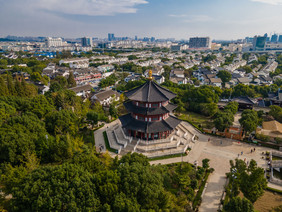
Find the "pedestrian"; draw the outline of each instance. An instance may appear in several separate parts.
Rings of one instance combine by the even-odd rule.
[[[247,163],[247,167],[249,163],[249,162],[248,160]]]
[[[241,154],[238,154],[238,159],[240,155]]]
[[[222,141],[220,143],[222,146]]]
[[[253,152],[252,148],[251,150],[251,154]]]
[[[246,158],[244,158],[244,162],[246,162]]]
[[[243,155],[243,151],[242,150],[241,155]]]
[[[254,151],[255,153],[255,149],[254,147]]]
[[[208,138],[208,143],[210,140],[210,138]]]

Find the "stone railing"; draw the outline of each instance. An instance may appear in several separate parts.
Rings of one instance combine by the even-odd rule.
[[[271,164],[272,168],[282,168],[282,160],[272,160]]]
[[[282,152],[278,151],[272,151],[272,155],[274,156],[281,157],[282,158]],[[282,160],[282,159],[281,159],[281,160]]]
[[[141,140],[139,138],[136,144],[133,149],[133,152],[135,152],[137,147]]]
[[[113,130],[113,133],[118,144],[122,146],[124,147],[122,148],[126,148],[127,144],[128,144],[125,140],[121,140],[118,138],[116,130]]]
[[[175,144],[168,144],[160,146],[156,146],[152,147],[148,146],[145,146],[145,148],[137,147],[137,150],[140,152],[156,151],[160,150],[171,149],[179,147],[182,142],[180,140]]]
[[[110,148],[117,150],[117,154],[120,154],[122,147],[123,146],[118,145],[116,142],[115,143],[111,143],[115,141],[112,141],[117,138],[114,137],[112,130],[111,132],[107,130],[106,129],[106,134],[108,138]],[[112,132],[112,136],[111,134]],[[116,145],[114,144],[116,143]]]

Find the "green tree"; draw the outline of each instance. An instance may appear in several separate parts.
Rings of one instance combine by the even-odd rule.
[[[41,73],[35,72],[34,71],[31,75],[31,80],[35,82],[37,82],[41,81],[42,77],[40,74]]]
[[[13,199],[11,201],[11,210],[14,211],[70,211],[74,210],[79,211],[100,211],[101,205],[96,193],[97,188],[93,182],[90,173],[79,166],[66,164],[64,165],[42,167],[34,171],[28,175],[16,186],[12,190]]]
[[[240,185],[240,189],[243,193],[245,197],[251,201],[253,203],[261,196],[262,196],[267,186],[267,181],[264,176],[264,171],[261,167],[257,167],[257,163],[253,160],[251,160],[250,164],[246,172],[243,172],[240,177],[241,180]]]
[[[269,115],[273,116],[276,120],[282,123],[282,108],[278,106],[274,105],[271,105],[270,108],[271,109],[269,113]]]
[[[245,70],[246,74],[247,74],[252,72],[252,68],[251,67],[246,65],[247,66],[243,66],[242,69]]]
[[[224,212],[254,212],[254,208],[252,203],[247,199],[245,198],[241,199],[240,197],[232,197],[229,202],[225,205],[224,206]]]
[[[219,112],[215,115],[214,124],[216,128],[217,129],[222,132],[224,132],[225,129],[231,126],[232,126],[234,119],[234,115],[232,113],[228,112]]]
[[[98,122],[99,117],[98,113],[93,111],[89,111],[86,116],[87,116],[87,120],[90,121],[91,121],[92,125],[96,125]]]
[[[242,114],[240,119],[239,120],[240,124],[243,128],[245,132],[245,134],[247,134],[256,130],[258,123],[259,119],[258,118],[257,112],[253,110],[247,109],[248,110],[244,110]]]
[[[8,88],[2,76],[0,76],[0,96],[6,96],[10,93],[9,92]]]
[[[7,87],[9,92],[9,96],[10,94],[12,96],[17,94],[16,89],[15,91],[15,86],[13,82],[12,76],[9,74],[7,74]]]
[[[235,115],[237,113],[238,109],[238,103],[234,101],[233,102],[229,102],[224,108],[225,113],[226,112],[230,112]]]
[[[230,81],[232,76],[228,71],[224,70],[220,70],[217,75],[217,77],[218,77],[223,81],[221,82],[225,83]]]
[[[73,72],[70,72],[68,79],[67,78],[68,86],[69,88],[76,87],[76,82],[74,78]]]
[[[68,110],[61,110],[59,111],[53,111],[48,114],[47,115],[45,120],[46,126],[46,130],[47,128],[48,132],[54,135],[59,134],[65,134],[70,133],[71,135],[75,135],[78,130],[77,121],[78,121],[76,116],[72,111]]]

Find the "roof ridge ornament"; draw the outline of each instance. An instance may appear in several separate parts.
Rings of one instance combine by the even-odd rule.
[[[148,75],[148,79],[150,80],[153,80],[152,71],[150,68]]]

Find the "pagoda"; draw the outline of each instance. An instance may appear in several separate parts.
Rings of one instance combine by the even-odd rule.
[[[140,139],[149,141],[167,138],[175,129],[182,121],[171,115],[173,110],[177,108],[177,105],[170,103],[170,100],[177,96],[176,94],[161,86],[160,86],[153,81],[152,71],[149,72],[149,77],[146,83],[136,88],[125,93],[125,95],[129,100],[124,103],[125,108],[130,112],[126,115],[122,116],[119,118],[122,124],[122,127],[125,129],[129,136]]]

